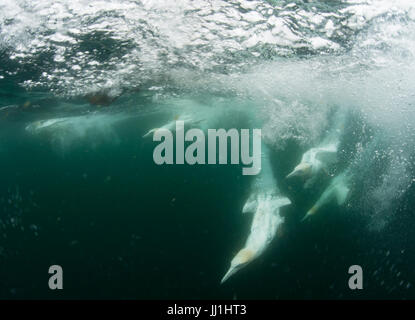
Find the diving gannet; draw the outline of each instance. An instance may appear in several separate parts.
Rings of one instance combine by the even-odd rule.
[[[265,144],[262,144],[263,151],[262,156],[262,167],[261,171],[256,177],[252,189],[251,194],[243,208],[243,213],[254,212],[250,233],[243,249],[238,252],[231,262],[231,266],[220,282],[223,283],[238,271],[247,265],[261,255],[271,242],[275,236],[279,226],[284,222],[284,218],[280,214],[280,208],[292,203],[288,198],[281,195],[272,171],[271,163],[269,157],[269,151]]]
[[[204,119],[195,119],[192,115],[188,114],[184,114],[177,117],[173,120],[158,128],[154,128],[150,130],[145,134],[144,133],[143,138],[149,137],[150,136],[156,131],[160,129],[167,129],[173,132],[176,130],[176,121],[181,121],[186,122],[184,123],[192,126],[202,121]]]
[[[326,171],[329,165],[337,162],[337,153],[340,142],[340,137],[343,133],[346,119],[346,113],[342,110],[338,110],[334,116],[334,124],[329,134],[323,142],[319,146],[310,149],[304,153],[299,164],[295,167],[293,171],[286,176],[286,178],[301,177],[305,180],[304,188],[309,188],[315,181],[322,170]]]
[[[65,118],[58,118],[42,120],[36,121],[27,125],[25,128],[26,131],[33,133],[35,133],[47,128],[57,126],[57,125],[65,123],[71,120],[70,116]]]
[[[307,213],[301,221],[308,219],[312,215],[313,215],[323,206],[331,201],[335,200],[339,206],[345,203],[348,197],[350,190],[349,183],[350,185],[350,177],[347,170],[345,173],[341,174],[333,179],[329,186],[325,190],[317,201]]]
[[[333,143],[327,145],[310,149],[303,154],[301,161],[294,169],[286,178],[289,178],[297,176],[302,177],[306,180],[308,180],[305,185],[306,188],[313,184],[315,179],[317,175],[322,169],[326,169],[327,165],[336,161],[337,146],[338,144]]]

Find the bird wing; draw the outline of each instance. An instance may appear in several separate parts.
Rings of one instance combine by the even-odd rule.
[[[332,145],[324,146],[326,147],[317,148],[316,153],[316,159],[319,160],[324,163],[332,163],[337,161],[337,146],[333,144]]]

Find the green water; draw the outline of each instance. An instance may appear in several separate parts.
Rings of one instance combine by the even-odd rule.
[[[231,258],[244,243],[252,217],[240,212],[248,193],[252,177],[242,175],[240,165],[184,165],[156,166],[151,156],[156,142],[140,140],[144,130],[132,120],[116,128],[120,141],[93,146],[89,143],[77,143],[65,154],[58,152],[47,140],[25,134],[18,122],[2,127],[1,186],[1,215],[0,296],[7,299],[22,298],[204,299],[265,299],[414,298],[413,289],[405,287],[413,280],[414,246],[404,234],[412,225],[413,188],[407,193],[399,222],[392,223],[381,233],[367,233],[365,221],[357,212],[343,210],[337,207],[327,207],[311,223],[299,223],[300,219],[319,194],[318,190],[306,191],[295,183],[288,184],[283,177],[301,155],[301,149],[292,142],[283,152],[273,152],[273,161],[282,191],[292,199],[293,205],[282,210],[287,222],[264,255],[223,285],[219,284]],[[61,265],[64,271],[64,290],[54,292],[48,288],[48,267],[54,264]],[[360,264],[364,271],[364,289],[358,292],[348,289],[348,266]]]
[[[54,0],[3,0],[0,4],[0,299],[414,299],[415,231],[415,102],[413,92],[415,84],[415,6],[405,0],[387,1],[219,1],[158,1],[100,0],[90,5],[80,1]],[[221,285],[221,281],[236,253],[243,247],[251,229],[252,214],[241,214],[255,177],[242,175],[242,165],[156,165],[152,159],[156,142],[142,137],[149,130],[163,125],[187,113],[201,117],[202,128],[261,128],[264,141],[271,151],[271,167],[281,193],[293,202],[280,210],[285,221],[264,253]],[[323,172],[312,188],[304,188],[302,179],[286,179],[306,151],[321,144],[337,125],[332,116],[337,109],[348,117],[340,128],[338,162]],[[350,172],[350,196],[344,204],[329,203],[308,221],[300,222],[335,176]],[[63,269],[63,290],[49,290],[49,266],[60,265]],[[363,268],[363,290],[351,290],[348,285],[352,264]],[[65,118],[69,123],[42,128],[37,121]]]

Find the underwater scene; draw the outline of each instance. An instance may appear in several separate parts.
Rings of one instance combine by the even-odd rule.
[[[93,0],[0,0],[0,299],[46,299],[223,300],[415,299],[415,2],[408,0]]]

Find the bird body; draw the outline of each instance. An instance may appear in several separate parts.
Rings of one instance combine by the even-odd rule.
[[[252,191],[242,210],[243,213],[251,212],[254,214],[249,235],[245,243],[244,248],[239,251],[232,260],[230,268],[222,279],[221,283],[223,283],[238,271],[261,255],[269,245],[274,238],[280,225],[284,222],[284,218],[280,214],[280,208],[287,205],[291,204],[290,200],[280,194],[276,181],[273,175],[268,148],[263,144],[262,148],[263,152],[262,157],[262,168],[252,187]]]
[[[316,214],[319,209],[325,205],[335,200],[338,206],[343,205],[346,201],[349,195],[350,189],[349,185],[350,183],[350,175],[346,172],[334,178],[330,184],[322,194],[315,204],[313,206],[307,213],[302,220],[303,221],[310,217],[312,215]]]
[[[166,129],[172,132],[175,132],[176,128],[176,122],[179,121],[183,121],[186,125],[193,126],[197,124],[203,120],[203,119],[198,118],[189,114],[183,114],[179,116],[178,116],[173,120],[168,122],[162,126],[158,128],[154,128],[149,130],[146,134],[143,135],[143,139],[150,136],[156,131],[159,129]]]
[[[317,147],[312,148],[306,151],[302,156],[300,163],[296,166],[292,172],[288,174],[286,178],[301,177],[305,180],[305,188],[308,188],[314,184],[320,172],[327,170],[329,166],[337,162],[337,154],[340,143],[340,138],[343,133],[346,121],[347,115],[344,110],[337,110],[334,115],[333,124],[328,134],[321,144]]]
[[[296,176],[303,177],[306,181],[305,187],[308,187],[313,184],[319,173],[337,160],[337,149],[338,143],[329,143],[331,144],[324,145],[310,149],[303,154],[301,161],[294,169],[291,173],[287,175],[287,178],[291,178]]]

